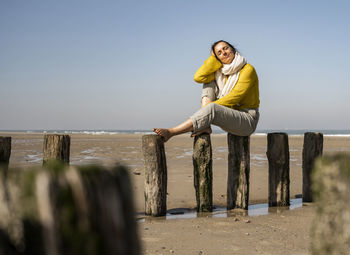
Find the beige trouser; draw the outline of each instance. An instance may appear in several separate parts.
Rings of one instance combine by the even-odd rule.
[[[252,134],[255,130],[259,119],[259,109],[247,109],[237,110],[214,103],[211,103],[206,106],[202,108],[195,113],[190,117],[192,121],[194,130],[193,132],[197,132],[204,129],[208,127],[212,124],[220,127],[225,131],[236,135],[243,136],[248,136]],[[207,96],[211,101],[217,100],[218,89],[215,81],[203,85],[202,96],[203,97]]]

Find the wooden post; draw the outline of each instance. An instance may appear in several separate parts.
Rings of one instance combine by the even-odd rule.
[[[9,161],[11,153],[11,137],[0,137],[0,168],[4,168],[6,172],[7,168],[8,170]]]
[[[164,143],[162,137],[157,135],[144,135],[142,138],[142,149],[144,158],[145,170],[145,189],[144,193],[145,199],[145,214],[155,216],[162,216],[166,215],[167,185],[167,169],[165,152],[164,147]]]
[[[211,143],[210,134],[205,133],[195,136],[193,146],[193,157],[192,155],[194,174],[194,184],[196,196],[197,208],[197,212],[211,212],[213,208],[212,201],[212,150]]]
[[[141,253],[136,223],[133,196],[129,174],[127,169],[122,166],[116,166],[111,169],[95,166],[93,167],[70,167],[65,176],[72,192],[72,197],[75,201],[77,217],[82,220],[76,224],[77,229],[85,240],[81,242],[83,252],[76,252],[71,254],[102,254],[113,255],[111,254],[138,255]],[[55,214],[64,214],[67,208],[59,207]],[[66,235],[64,240],[72,246],[73,242],[69,235]],[[68,218],[64,223],[68,225],[70,223]],[[89,244],[93,247],[91,249],[85,246]],[[58,254],[67,254],[65,251]],[[59,206],[59,200],[57,200],[57,206]],[[69,201],[66,206],[70,206]],[[71,230],[76,228],[71,226]],[[90,251],[94,248],[95,252]],[[88,235],[85,233],[89,230]]]
[[[20,254],[37,254],[41,255],[50,254],[106,254],[137,255],[141,253],[135,218],[131,185],[127,169],[121,166],[117,166],[111,169],[97,166],[75,167],[66,168],[59,171],[50,168],[50,163],[45,172],[39,168],[22,171],[10,171],[7,177],[9,196],[4,196],[3,176],[0,172],[0,199],[1,207],[0,216],[6,224],[1,224],[2,229],[9,241]]]
[[[6,232],[4,232],[1,228],[0,230],[0,254],[3,255],[8,255],[6,254],[15,255],[19,255],[23,254],[16,250],[16,247],[14,246],[9,238],[9,237]]]
[[[323,149],[323,134],[321,133],[306,132],[304,135],[304,139],[302,159],[303,179],[303,191],[302,195],[303,199],[303,202],[313,202],[312,196],[311,177],[314,166],[314,162],[317,157],[322,155]]]
[[[70,150],[70,137],[69,135],[47,134],[44,136],[43,153],[43,165],[47,164],[50,160],[58,160],[63,162],[69,164]]]
[[[228,169],[227,192],[227,209],[241,208],[247,210],[249,201],[249,187],[250,165],[250,136],[238,136],[228,133],[227,137],[228,145]]]
[[[350,226],[350,216],[349,218],[350,207],[350,154],[340,154],[325,156],[316,159],[315,165],[312,176],[312,182],[313,198],[315,202],[314,215],[310,236],[311,238],[311,254],[315,255],[342,254],[349,254],[350,248],[350,236],[349,232]]]
[[[269,166],[269,189],[268,200],[269,206],[290,206],[290,185],[289,170],[290,172],[289,163],[289,152],[288,135],[285,133],[268,133],[267,140],[267,155]]]

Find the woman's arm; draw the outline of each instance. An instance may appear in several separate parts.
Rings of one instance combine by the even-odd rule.
[[[197,71],[194,76],[194,81],[196,81],[198,83],[208,83],[214,80],[215,78],[215,73],[218,69],[222,67],[222,65],[220,61],[216,59],[216,57],[212,55],[211,55]]]
[[[215,103],[232,108],[238,104],[240,104],[242,99],[245,97],[252,87],[257,86],[258,80],[258,78],[255,70],[254,67],[249,64],[248,64],[244,66],[239,75],[239,78],[236,84],[229,94],[213,102]]]

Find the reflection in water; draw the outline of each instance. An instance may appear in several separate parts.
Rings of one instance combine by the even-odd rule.
[[[247,210],[235,209],[228,212],[225,207],[215,207],[212,212],[208,213],[204,213],[198,212],[194,209],[182,208],[178,208],[172,209],[167,211],[166,217],[158,217],[156,218],[152,217],[148,217],[143,214],[139,214],[137,217],[137,222],[145,222],[146,219],[159,220],[187,219],[191,219],[199,217],[223,218],[239,216],[255,216],[266,215],[270,213],[279,213],[287,210],[291,210],[302,207],[302,198],[290,199],[290,206],[282,207],[269,207],[267,203],[263,204],[259,204],[249,205]]]

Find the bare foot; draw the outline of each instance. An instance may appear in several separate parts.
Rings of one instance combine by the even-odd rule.
[[[156,128],[154,128],[153,131],[154,132],[159,135],[163,137],[164,142],[167,142],[173,135],[168,129]]]
[[[209,127],[199,131],[195,133],[192,133],[191,136],[192,137],[205,133],[211,134],[212,132],[212,130],[210,126]]]

